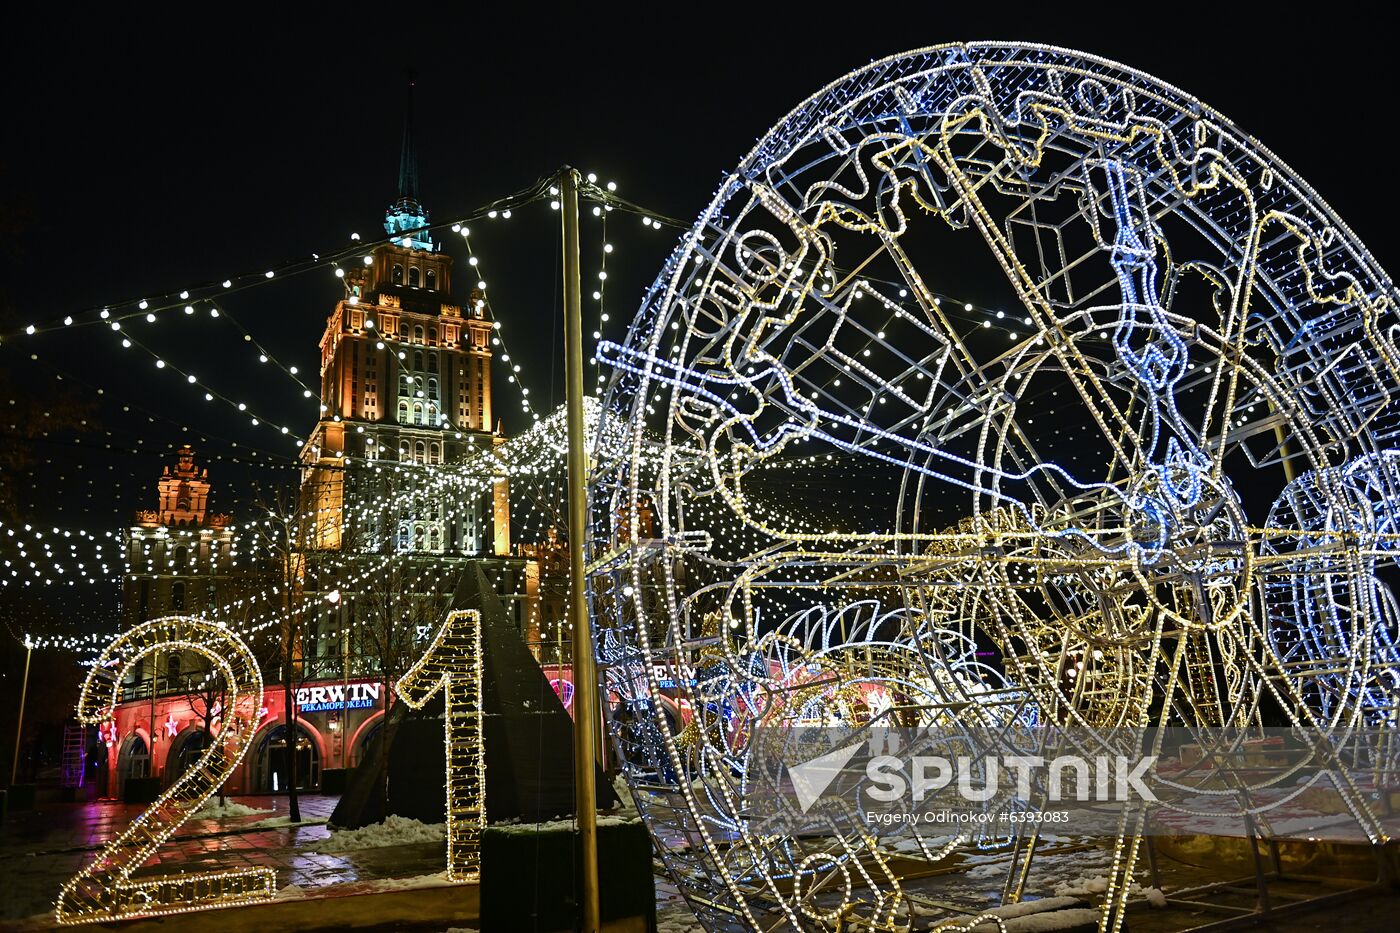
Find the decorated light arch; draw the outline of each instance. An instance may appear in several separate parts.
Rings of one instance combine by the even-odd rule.
[[[595,560],[590,583],[605,678],[623,705],[613,731],[666,865],[709,929],[830,928],[857,922],[883,929],[909,921],[911,906],[888,850],[855,829],[785,836],[752,824],[749,736],[757,726],[825,719],[858,729],[882,713],[851,690],[898,682],[902,703],[964,725],[995,706],[1011,718],[1071,725],[1097,737],[1111,727],[1259,728],[1274,709],[1295,725],[1349,730],[1393,722],[1396,701],[1395,606],[1385,580],[1393,562],[1397,372],[1395,288],[1372,256],[1322,200],[1274,155],[1209,106],[1145,74],[1083,53],[1030,44],[936,46],[878,61],[824,88],[777,123],[729,177],[663,268],[624,343],[599,345],[613,372],[606,403],[624,436],[600,436],[593,483]],[[1017,898],[1037,840],[1015,830],[983,830],[923,848],[926,856],[980,844],[1012,851],[1004,895]],[[1127,905],[1142,826],[1125,819],[1118,833],[1101,924],[1116,929]],[[1340,786],[1349,811],[1371,841],[1384,836],[1363,794]],[[972,284],[998,290],[990,314],[946,299]]]

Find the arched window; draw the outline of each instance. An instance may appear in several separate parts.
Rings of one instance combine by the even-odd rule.
[[[415,403],[413,407],[413,423],[416,425],[423,425],[423,420],[424,410],[421,403]]]
[[[436,326],[429,327],[429,342],[435,345],[438,337],[438,332]]]
[[[414,447],[414,462],[419,464],[426,463],[426,447],[424,441],[416,441]]]
[[[399,379],[399,394],[407,396],[412,394],[411,377],[405,372],[401,372]]]
[[[176,548],[174,552],[174,567],[178,570],[187,568],[188,552],[186,547],[182,545]]]
[[[430,353],[428,357],[429,371],[434,373],[438,372],[438,355],[435,353]]]
[[[178,610],[183,610],[185,601],[185,584],[182,582],[177,582],[173,584],[171,592],[171,604],[173,609]]]
[[[429,549],[435,552],[441,550],[441,545],[440,530],[437,526],[433,526],[430,530],[429,535]]]
[[[413,528],[413,539],[412,546],[414,550],[421,550],[423,547],[425,528],[420,524],[415,524]]]
[[[435,426],[438,425],[439,416],[437,406],[430,403],[427,407],[428,424]]]
[[[401,424],[408,424],[408,406],[406,402],[401,402],[398,407],[398,422]]]
[[[428,398],[436,400],[438,397],[438,380],[435,378],[428,378]]]
[[[423,370],[424,356],[422,351],[415,351],[414,358],[414,369],[421,372]]]
[[[409,285],[412,287],[418,287],[420,283],[420,275],[418,267],[410,267],[409,272]]]
[[[403,281],[403,268],[400,264],[395,264],[392,269],[392,283],[396,285],[401,285]]]
[[[413,337],[415,343],[423,343],[424,334],[423,327],[420,325],[413,328]]]
[[[442,462],[441,448],[439,444],[435,442],[430,445],[429,454],[429,462],[436,464]]]
[[[398,331],[400,337],[406,340],[408,333],[408,325],[406,321],[401,319],[399,322]]]
[[[436,274],[435,270],[429,269],[426,273],[426,287],[430,290],[436,290]]]

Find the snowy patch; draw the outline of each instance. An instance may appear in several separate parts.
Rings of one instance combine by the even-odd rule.
[[[689,908],[683,903],[657,911],[657,933],[705,933],[704,928],[699,922]]]
[[[1075,880],[1057,884],[1054,891],[1057,896],[1085,896],[1102,894],[1107,890],[1108,880],[1103,876],[1084,876]],[[1144,887],[1134,880],[1129,889],[1129,897],[1143,897],[1152,908],[1166,908],[1168,899],[1160,889],[1153,887]]]
[[[190,814],[189,819],[218,819],[228,817],[248,816],[276,812],[271,809],[260,809],[240,804],[230,799],[225,799],[222,808],[217,797],[211,797],[197,810]]]
[[[426,844],[443,842],[446,837],[446,824],[425,824],[414,819],[393,815],[381,823],[369,825],[359,829],[333,831],[327,839],[314,841],[304,848],[308,851],[320,853],[349,851],[415,844]]]
[[[997,930],[1006,933],[1048,933],[1083,928],[1096,928],[1100,918],[1099,911],[1086,908],[1074,908],[1020,916],[1003,920],[1000,926],[994,922],[980,925],[973,928],[973,933],[992,933]]]
[[[619,807],[611,812],[615,815],[626,818],[640,818],[635,798],[624,777],[619,774],[613,780],[612,786],[620,802]]]
[[[961,919],[947,918],[945,910],[913,905],[915,916],[926,917],[937,915],[943,918],[938,923],[939,928],[977,933],[1046,933],[1098,925],[1099,912],[1085,907],[1081,900],[1068,896],[1034,900],[985,909]]]
[[[509,833],[526,833],[547,832],[565,830],[573,830],[577,824],[573,818],[568,818],[537,823],[525,822],[512,824],[506,823],[491,824],[493,828]],[[606,826],[621,825],[639,822],[639,818],[635,816],[628,817],[620,815],[607,815],[599,814],[596,819],[596,824],[601,827]]]

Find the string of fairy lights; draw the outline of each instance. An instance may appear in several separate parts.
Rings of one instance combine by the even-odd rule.
[[[229,311],[227,296],[330,267],[339,279],[354,262],[367,262],[374,247],[391,239],[366,242],[354,233],[351,246],[334,253],[281,263],[262,273],[241,273],[215,283],[206,283],[64,316],[61,322],[37,323],[22,328],[26,337],[94,325],[105,327],[122,349],[142,352],[158,372],[166,372],[204,398],[234,411],[251,427],[268,426],[302,446],[306,440],[300,431],[254,410],[249,403],[218,389],[147,344],[137,333],[142,326],[154,327],[166,319],[220,322],[235,329],[259,368],[267,366],[288,378],[306,400],[324,405],[294,364],[282,362]],[[504,321],[493,312],[481,255],[472,237],[471,223],[509,220],[516,209],[548,197],[556,210],[558,189],[543,183],[431,229],[449,231],[461,238],[484,311],[493,324],[491,343],[505,367],[506,383],[518,388],[521,411],[552,439],[543,445],[552,455],[537,461],[497,456],[493,469],[511,479],[512,522],[526,541],[542,539],[546,530],[563,524],[556,504],[563,501],[562,420],[536,410],[520,362],[510,354]],[[52,540],[5,537],[0,542],[15,546],[0,565],[0,587],[109,584],[125,531],[79,532],[71,539],[66,553],[55,552]],[[606,300],[609,260],[616,247],[608,235],[608,215],[619,209],[640,217],[642,228],[655,232],[684,225],[616,197],[616,183],[599,186],[597,174],[590,174],[591,216],[598,219],[598,278],[591,294],[598,310],[594,339],[601,340],[609,323]],[[306,597],[291,607],[281,606],[281,592],[274,586],[255,596],[242,596],[210,611],[253,618],[253,607],[265,603],[268,612],[238,630],[253,634],[281,625],[287,614],[305,611],[320,597]],[[413,492],[414,500],[426,502],[447,493],[485,493],[493,481],[486,472],[464,481],[470,471],[457,471],[451,479],[433,480]],[[937,295],[935,301],[949,301],[951,315],[977,327],[1005,330],[1014,341],[1017,337],[1006,314]],[[7,621],[14,633],[44,647],[87,650],[101,638],[91,633],[61,635],[18,631]],[[255,537],[232,546],[229,573],[244,572],[266,556]],[[788,521],[813,531],[834,521],[831,509],[819,516],[807,503],[792,503]],[[293,457],[229,441],[260,466],[295,467]],[[841,524],[861,528],[875,520],[854,502],[842,502],[835,511],[851,511]],[[380,557],[370,564],[371,569],[347,570],[343,588],[349,590],[391,561]],[[736,546],[761,545],[761,538],[742,522],[734,524],[731,540]],[[821,455],[795,456],[764,463],[763,470],[797,468]],[[871,294],[886,304],[892,317],[913,313],[872,289]],[[593,356],[599,393],[607,379],[597,355]],[[367,520],[369,514],[338,515],[347,525]],[[696,514],[721,521],[722,509],[710,514],[702,502]],[[236,537],[248,529],[233,524],[228,531]],[[443,520],[458,520],[464,515],[449,510]],[[309,520],[318,525],[328,517],[316,512]],[[384,469],[383,461],[368,461],[370,470]],[[19,334],[9,334],[3,342],[11,345]],[[371,513],[378,505],[368,504],[362,512]],[[770,505],[782,510],[780,498]],[[97,542],[108,542],[105,553]]]

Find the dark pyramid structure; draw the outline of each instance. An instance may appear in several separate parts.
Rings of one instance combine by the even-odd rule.
[[[531,823],[573,814],[572,721],[478,564],[464,569],[451,603],[451,609],[478,609],[481,615],[487,822],[515,819]],[[384,819],[382,783],[387,775],[389,791],[388,812],[435,824],[445,821],[443,702],[440,695],[419,711],[397,702],[391,709],[385,731],[393,730],[392,746],[386,755],[383,741],[351,775],[346,790],[330,822],[337,827],[359,827]],[[601,807],[613,807],[618,801],[599,770],[598,800]]]

